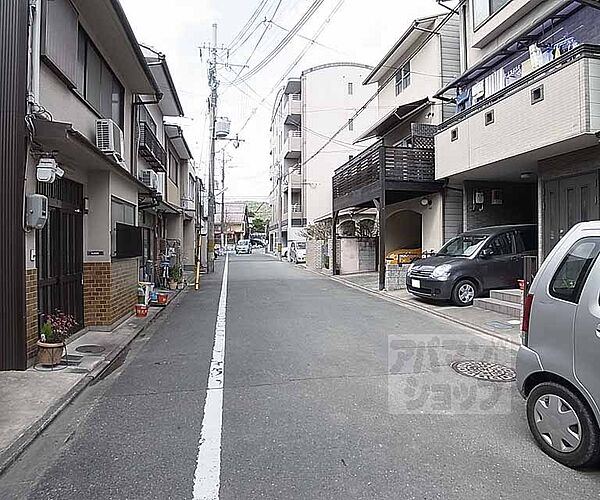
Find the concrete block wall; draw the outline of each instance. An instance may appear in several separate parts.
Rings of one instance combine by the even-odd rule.
[[[111,302],[110,306],[111,320],[111,324],[120,319],[127,314],[133,312],[137,299],[138,273],[138,259],[113,260],[111,267]]]
[[[385,287],[386,291],[392,291],[397,290],[406,289],[406,274],[408,266],[404,265],[392,264],[386,264]]]

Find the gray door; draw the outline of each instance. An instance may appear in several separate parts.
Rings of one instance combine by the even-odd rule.
[[[546,256],[559,240],[571,227],[580,222],[598,219],[600,216],[598,202],[598,173],[596,173],[550,181],[545,184],[545,250]]]

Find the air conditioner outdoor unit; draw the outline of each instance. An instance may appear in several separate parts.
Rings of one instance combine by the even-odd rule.
[[[157,177],[157,193],[163,195],[164,197],[165,193],[165,184],[166,174],[163,172],[159,173],[156,173]]]
[[[141,171],[140,179],[145,185],[154,190],[158,190],[159,180],[157,173],[152,170],[147,169]]]
[[[96,145],[103,153],[116,156],[118,160],[123,160],[123,144],[124,142],[123,133],[115,122],[110,119],[100,119],[96,121]]]

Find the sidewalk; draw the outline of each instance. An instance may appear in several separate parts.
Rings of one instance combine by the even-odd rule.
[[[476,330],[484,334],[489,335],[517,346],[520,345],[520,322],[505,315],[473,306],[467,307],[459,307],[447,304],[428,301],[418,298],[405,290],[389,291],[378,291],[378,273],[360,273],[351,275],[336,276],[332,278],[345,284],[399,303],[407,307],[419,309],[431,314]]]
[[[0,475],[19,455],[86,386],[102,374],[107,367],[127,348],[129,344],[165,310],[169,309],[183,290],[169,292],[170,297],[167,307],[150,307],[147,318],[128,317],[112,331],[89,330],[67,343],[67,359],[59,366],[52,368],[34,366],[25,371],[14,371],[0,372],[0,463]]]

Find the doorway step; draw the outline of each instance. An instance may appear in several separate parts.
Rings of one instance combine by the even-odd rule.
[[[518,289],[513,289],[509,290],[491,290],[489,298],[479,298],[474,300],[474,306],[483,309],[492,311],[503,314],[516,319],[520,318],[522,313],[522,291]]]

